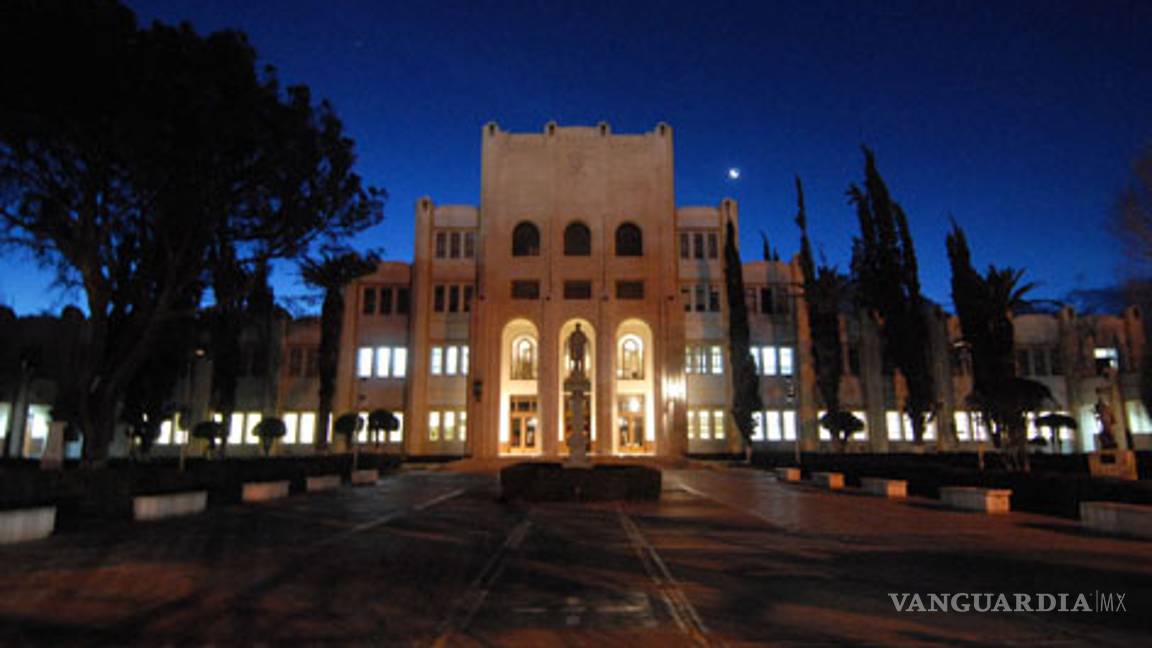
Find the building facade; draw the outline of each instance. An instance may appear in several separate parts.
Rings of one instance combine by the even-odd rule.
[[[542,133],[509,133],[490,123],[483,128],[479,205],[441,205],[426,197],[416,204],[413,263],[387,262],[347,287],[334,411],[338,413],[389,409],[400,419],[400,428],[379,441],[386,450],[417,456],[563,457],[573,416],[564,386],[570,367],[568,341],[578,328],[588,339],[584,365],[592,387],[585,418],[593,455],[662,457],[738,452],[742,443],[730,417],[731,381],[723,258],[726,222],[739,226],[738,204],[726,198],[713,206],[676,206],[673,176],[673,131],[665,123],[644,134],[614,134],[606,123],[587,128],[547,125]],[[1070,308],[1015,316],[1018,374],[1044,382],[1055,395],[1048,411],[1069,413],[1079,424],[1046,451],[1094,450],[1098,401],[1114,411],[1120,445],[1152,449],[1152,425],[1138,395],[1146,328],[1136,307],[1117,315],[1078,315]],[[754,415],[756,445],[766,451],[832,450],[831,438],[818,424],[823,409],[817,394],[799,263],[794,260],[744,262],[745,297],[764,409]],[[263,416],[280,415],[289,429],[280,452],[309,453],[321,424],[317,419],[319,321],[285,318],[269,352],[279,360],[242,378],[229,443],[233,452],[256,452],[257,441],[250,431]],[[844,365],[841,402],[867,425],[849,441],[849,451],[891,452],[912,448],[911,425],[901,411],[906,391],[902,376],[885,368],[876,324],[864,314],[844,314],[841,325]],[[924,441],[940,451],[974,449],[988,440],[985,426],[964,402],[971,389],[970,365],[955,318],[933,306],[931,347],[938,402]],[[6,346],[0,396],[0,429],[8,456],[35,456],[47,431],[52,369],[21,366],[25,344]],[[187,405],[195,421],[214,416],[208,403],[210,358],[190,357],[173,398]],[[158,451],[175,453],[187,441],[182,422],[167,422]],[[9,316],[0,325],[29,343],[46,329]],[[1031,434],[1056,440],[1050,430],[1034,429]]]

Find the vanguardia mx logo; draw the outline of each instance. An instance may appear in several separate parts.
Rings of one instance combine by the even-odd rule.
[[[897,612],[976,612],[980,613],[1025,612],[1127,612],[1124,599],[1127,593],[1095,591],[1091,593],[971,593],[967,592],[951,593],[888,593]]]

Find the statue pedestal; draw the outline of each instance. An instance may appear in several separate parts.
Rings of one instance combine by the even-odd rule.
[[[1132,450],[1102,450],[1088,454],[1088,458],[1091,477],[1105,477],[1129,480],[1137,480],[1138,478],[1135,454]]]
[[[586,393],[590,388],[590,383],[582,373],[574,375],[565,381],[565,390],[571,392],[571,413],[572,429],[567,438],[570,455],[564,466],[570,468],[586,468],[592,466],[587,457],[588,436],[584,432],[585,425],[584,414],[584,405],[587,397]]]

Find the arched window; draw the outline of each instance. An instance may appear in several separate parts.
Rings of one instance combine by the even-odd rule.
[[[575,222],[568,225],[564,232],[564,254],[567,256],[589,256],[591,253],[591,233],[589,228],[585,225],[579,222]]]
[[[512,346],[511,379],[516,380],[536,380],[537,361],[536,344],[533,338],[522,335],[514,340]]]
[[[619,341],[619,361],[617,373],[617,378],[625,380],[644,380],[644,369],[643,342],[637,335],[626,335]]]
[[[641,256],[643,253],[643,242],[642,233],[639,227],[632,223],[624,223],[617,228],[615,238],[616,256]]]
[[[514,228],[512,238],[512,256],[539,256],[540,252],[540,236],[538,228],[533,224],[529,222],[522,222]]]

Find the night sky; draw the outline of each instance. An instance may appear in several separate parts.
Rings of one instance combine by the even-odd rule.
[[[141,22],[190,20],[202,33],[231,26],[246,31],[265,62],[277,66],[285,83],[304,83],[332,101],[358,146],[360,175],[391,193],[383,224],[363,234],[357,245],[383,248],[387,258],[411,259],[414,201],[426,194],[439,203],[479,203],[480,126],[493,119],[506,130],[540,132],[549,119],[564,125],[591,125],[604,119],[617,132],[643,132],[666,120],[675,130],[677,204],[714,204],[727,195],[740,201],[744,257],[760,258],[759,230],[764,230],[785,258],[796,252],[794,174],[805,180],[812,236],[830,261],[846,267],[856,222],[843,191],[862,176],[861,143],[875,149],[882,174],[910,216],[927,296],[950,305],[944,235],[950,213],[966,228],[977,264],[1021,265],[1041,287],[1035,295],[1059,299],[1071,290],[1115,285],[1124,274],[1124,257],[1107,229],[1112,207],[1138,150],[1152,140],[1152,4],[1146,0],[1051,2],[671,2],[397,2],[365,0],[131,0]],[[82,295],[47,289],[51,274],[30,272],[24,259],[0,261],[0,300],[23,314],[82,300]],[[307,292],[287,269],[275,281],[281,297]],[[736,182],[727,177],[732,166],[743,172]]]

